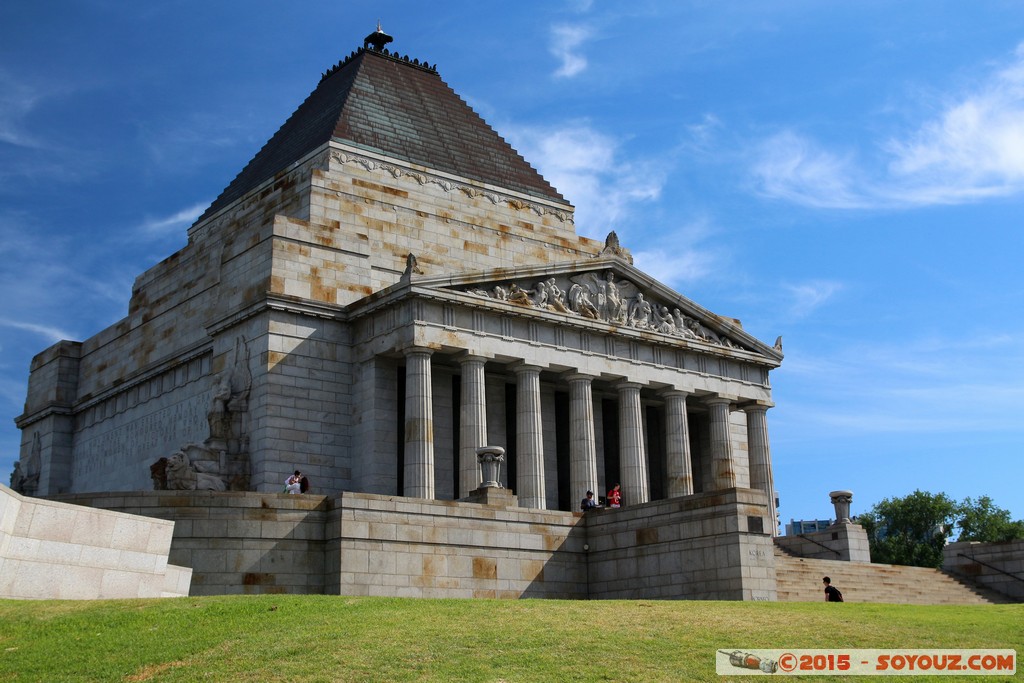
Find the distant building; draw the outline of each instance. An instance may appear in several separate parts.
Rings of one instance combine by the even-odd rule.
[[[834,520],[792,520],[785,525],[785,535],[790,536],[815,532],[822,531],[834,524]]]

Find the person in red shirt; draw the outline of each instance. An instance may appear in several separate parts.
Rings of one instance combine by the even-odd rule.
[[[617,508],[621,507],[621,503],[622,497],[620,488],[620,484],[616,483],[610,492],[608,492],[607,498],[608,506],[612,508]]]

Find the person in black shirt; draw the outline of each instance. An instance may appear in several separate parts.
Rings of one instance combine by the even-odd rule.
[[[841,592],[836,588],[832,586],[830,577],[826,576],[823,579],[825,597],[825,601],[830,602],[844,602],[843,597]]]
[[[587,511],[599,507],[597,503],[594,499],[594,493],[588,490],[584,499],[582,499],[580,507],[582,511]]]

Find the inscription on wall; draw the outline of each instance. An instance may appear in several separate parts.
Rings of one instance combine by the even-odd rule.
[[[161,456],[166,456],[179,444],[191,441],[202,442],[208,432],[207,413],[212,391],[207,390],[199,394],[185,398],[171,405],[140,415],[143,410],[156,407],[160,402],[150,403],[125,412],[117,418],[105,421],[77,435],[72,468],[72,487],[73,491],[151,489],[149,465]],[[111,472],[117,472],[116,481],[110,481]]]

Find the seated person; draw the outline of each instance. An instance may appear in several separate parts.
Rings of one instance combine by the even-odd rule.
[[[586,497],[582,499],[580,507],[582,511],[586,511],[600,507],[597,502],[594,498],[594,493],[588,490],[586,493]]]

